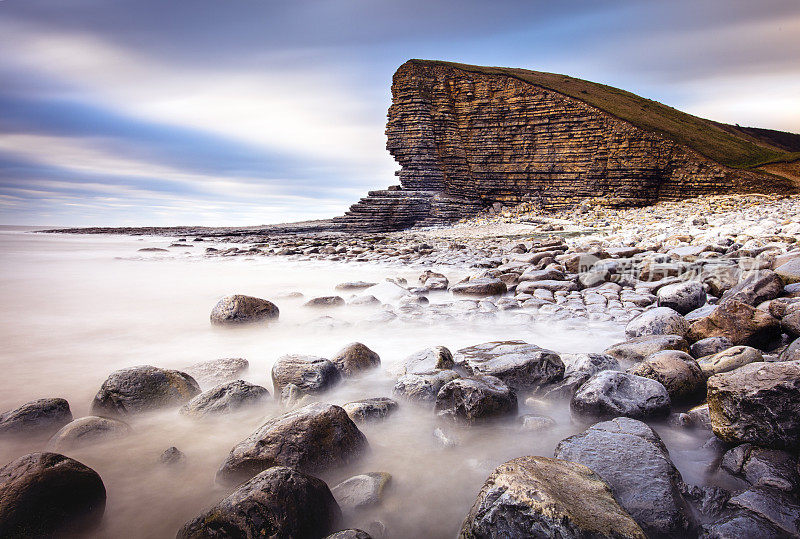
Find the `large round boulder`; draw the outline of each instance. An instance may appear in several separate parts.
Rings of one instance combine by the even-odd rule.
[[[45,398],[26,403],[15,409],[0,414],[0,437],[17,436],[48,437],[70,422],[73,418],[68,402],[61,398]]]
[[[393,393],[399,397],[424,403],[431,403],[435,402],[438,393],[442,386],[451,381],[460,377],[458,373],[452,370],[443,370],[428,374],[408,374],[403,376],[398,379],[393,389]]]
[[[391,481],[392,477],[389,473],[381,472],[370,472],[351,477],[335,486],[330,490],[340,506],[346,513],[378,505],[383,501],[387,488]]]
[[[234,447],[217,472],[217,480],[224,484],[235,484],[251,477],[263,470],[275,466],[291,466],[309,473],[323,472],[334,467],[350,463],[363,455],[368,447],[367,439],[341,407],[327,404],[313,403],[268,421],[247,438]]]
[[[106,491],[100,476],[92,469],[77,461],[59,454],[46,452],[24,455],[0,468],[0,537],[48,537],[84,533],[95,527],[101,520],[105,509]]]
[[[685,352],[689,351],[688,343],[684,338],[678,335],[646,335],[641,337],[635,337],[623,342],[615,344],[604,350],[604,354],[608,355],[615,358],[620,361],[635,362],[641,361],[653,354],[662,350],[677,350]]]
[[[338,352],[330,361],[339,369],[343,376],[351,376],[363,371],[379,367],[381,363],[379,355],[362,343],[355,342],[348,345]]]
[[[321,480],[290,467],[276,466],[260,473],[240,486],[227,497],[203,514],[185,524],[176,535],[180,539],[197,539],[231,537],[251,538],[266,537],[324,537],[333,531],[341,518],[341,511],[327,485]]]
[[[524,456],[502,464],[488,477],[462,525],[459,537],[463,539],[479,539],[501,537],[533,537],[588,538],[613,537],[618,539],[646,537],[642,529],[615,499],[608,485],[594,472],[582,464],[537,456]]]
[[[579,387],[593,375],[604,370],[619,370],[620,366],[618,360],[606,354],[588,353],[581,353],[577,354],[559,354],[565,368],[564,377],[559,381],[546,387],[543,391],[536,392],[545,398],[571,399]]]
[[[86,416],[70,422],[53,435],[48,444],[48,449],[54,451],[67,451],[117,439],[127,436],[132,430],[128,424],[116,419],[93,416]]]
[[[728,372],[750,363],[756,362],[760,362],[764,360],[762,352],[754,348],[746,346],[733,346],[710,356],[699,358],[698,363],[703,372],[707,377],[724,372]]]
[[[505,282],[495,278],[477,278],[464,283],[460,283],[452,286],[449,290],[455,295],[462,295],[483,297],[488,296],[503,295],[507,290],[507,286]]]
[[[685,336],[689,328],[689,324],[683,316],[673,309],[666,307],[657,307],[646,311],[631,320],[626,326],[625,333],[628,338],[640,337],[648,335],[676,335],[681,337]]]
[[[263,404],[270,395],[266,388],[241,380],[236,380],[215,387],[200,394],[195,397],[180,408],[180,413],[187,416],[198,418],[232,412],[242,409]]]
[[[629,373],[658,381],[664,386],[673,402],[679,402],[697,399],[705,393],[705,384],[706,378],[698,365],[697,361],[688,354],[684,352],[670,350],[657,352],[628,370]]]
[[[434,346],[416,352],[403,360],[401,369],[403,374],[429,374],[441,370],[451,369],[455,366],[453,356],[449,349],[443,346]]]
[[[570,407],[575,416],[600,419],[622,416],[634,418],[649,418],[666,416],[670,412],[671,401],[666,388],[658,381],[623,372],[611,371],[601,371],[590,378],[580,387],[571,400]]]
[[[565,368],[558,353],[521,341],[497,341],[483,343],[458,350],[455,356],[456,363],[463,366],[470,373],[476,375],[487,375],[496,377],[515,390],[529,390],[559,381],[563,378]]]
[[[174,370],[163,369],[147,365],[127,368],[113,372],[102,385],[94,399],[91,408],[93,414],[102,416],[106,415],[121,416],[181,405],[200,393],[200,389],[196,381],[186,373]]]
[[[687,339],[692,342],[711,337],[725,337],[735,345],[747,345],[759,348],[768,345],[780,336],[780,322],[768,313],[743,303],[733,300],[728,300],[717,306],[711,314],[692,323],[687,334]]]
[[[281,356],[274,364],[271,373],[275,395],[280,394],[283,388],[290,384],[294,384],[302,393],[315,394],[322,393],[337,384],[341,380],[341,375],[335,364],[327,359],[313,356],[294,354]]]
[[[439,415],[469,422],[473,422],[490,418],[506,416],[517,412],[517,397],[513,390],[499,379],[492,376],[478,376],[470,378],[461,378],[455,379],[443,385],[436,396],[435,409]]]
[[[657,303],[659,307],[668,307],[683,315],[701,307],[706,303],[706,293],[702,283],[695,281],[688,281],[664,286],[659,289],[657,293]]]
[[[277,319],[279,316],[279,310],[277,306],[268,300],[244,295],[229,295],[220,299],[211,312],[210,319],[212,324],[221,325],[233,325],[237,324],[259,322]]]

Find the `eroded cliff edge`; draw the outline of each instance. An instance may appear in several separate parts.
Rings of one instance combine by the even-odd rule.
[[[754,167],[769,163],[792,161],[800,147],[800,137],[789,134],[789,146],[778,147],[737,127],[719,124],[695,117],[617,89],[560,75],[502,68],[487,68],[413,59],[402,65],[394,75],[387,127],[387,148],[402,167],[398,173],[400,184],[384,191],[373,191],[335,222],[357,229],[388,230],[445,223],[473,215],[494,202],[513,203],[532,200],[546,209],[560,209],[594,198],[612,207],[630,207],[719,193],[790,192],[797,188],[791,177],[763,173]],[[608,105],[604,110],[590,103]]]

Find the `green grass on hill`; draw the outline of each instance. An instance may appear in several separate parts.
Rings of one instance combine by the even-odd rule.
[[[690,147],[699,153],[724,165],[735,168],[753,168],[767,163],[788,162],[800,159],[800,135],[776,131],[742,127],[722,124],[688,114],[660,103],[617,88],[564,75],[513,68],[485,67],[441,61],[423,60],[411,60],[408,62],[429,65],[443,65],[469,72],[509,76],[578,99],[647,131],[655,132],[680,144]]]

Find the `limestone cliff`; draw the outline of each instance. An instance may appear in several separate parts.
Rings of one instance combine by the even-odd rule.
[[[372,192],[336,221],[349,227],[388,230],[444,223],[475,214],[493,202],[514,203],[532,199],[546,209],[568,207],[587,199],[598,199],[610,206],[631,207],[710,194],[737,192],[786,192],[796,189],[791,179],[754,170],[754,166],[789,160],[799,148],[778,148],[754,134],[691,116],[617,89],[564,76],[513,69],[479,67],[411,59],[395,72],[387,126],[387,148],[402,167],[398,174],[401,186]],[[727,160],[740,168],[723,164]]]

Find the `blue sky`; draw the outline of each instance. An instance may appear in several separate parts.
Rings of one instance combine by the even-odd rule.
[[[385,150],[384,126],[393,71],[408,58],[427,58],[559,72],[621,87],[692,113],[720,121],[800,132],[800,4],[797,0],[591,1],[391,1],[149,0],[0,0],[0,224],[81,226],[104,225],[250,225],[336,216],[368,190],[393,184],[396,165]]]

